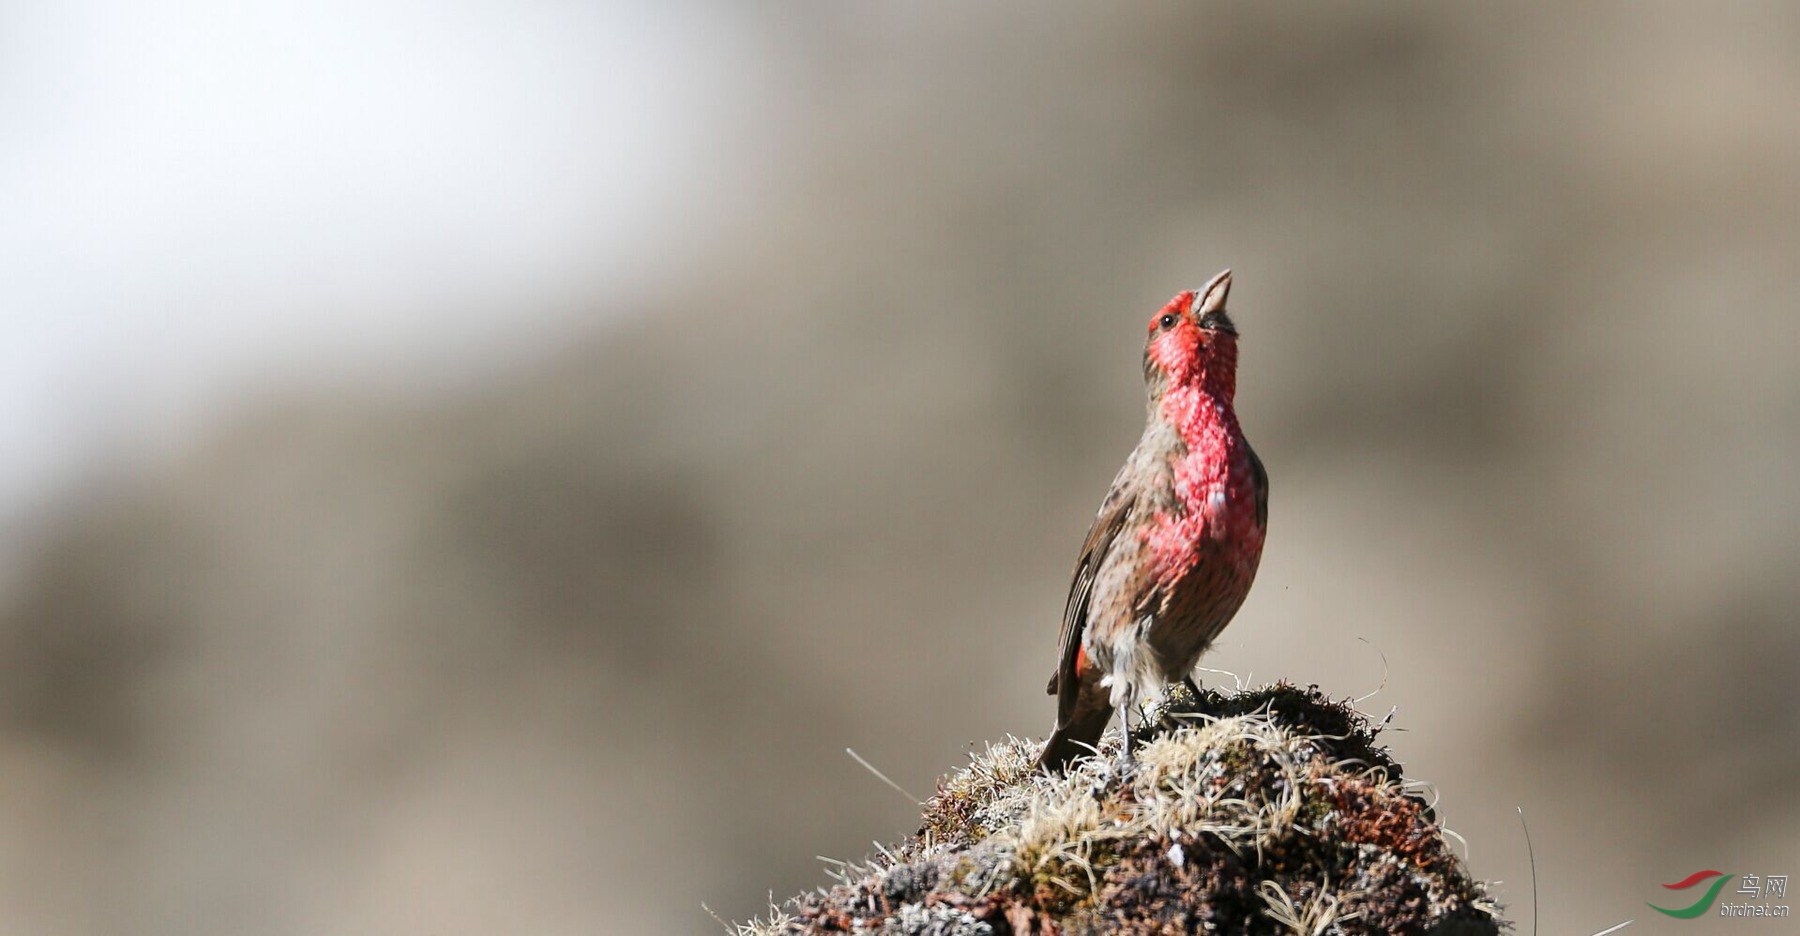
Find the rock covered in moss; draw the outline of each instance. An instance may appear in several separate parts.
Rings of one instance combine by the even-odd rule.
[[[1011,739],[973,757],[969,766],[943,779],[925,808],[919,833],[869,864],[848,869],[836,887],[797,898],[762,921],[738,927],[741,936],[829,933],[982,936],[1066,933],[1411,934],[1498,933],[1497,908],[1452,852],[1430,808],[1404,785],[1399,767],[1375,741],[1375,729],[1351,705],[1328,700],[1316,690],[1279,684],[1236,694],[1176,692],[1136,738],[1135,763],[1123,776],[1117,769],[1118,734],[1108,734],[1098,757],[1085,760],[1063,777],[1048,777],[1033,769],[1040,743]]]

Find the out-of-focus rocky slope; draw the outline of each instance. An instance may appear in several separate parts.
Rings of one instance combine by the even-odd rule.
[[[745,40],[769,45],[769,71],[746,78],[744,120],[719,130],[721,202],[667,288],[544,361],[458,395],[399,403],[347,392],[251,402],[190,451],[140,475],[78,490],[51,520],[0,608],[0,753],[10,793],[0,804],[0,916],[44,933],[439,932],[694,932],[701,902],[739,920],[814,880],[816,853],[851,858],[909,828],[910,810],[841,753],[850,744],[906,785],[923,785],[969,740],[1044,730],[1055,623],[1078,537],[1142,417],[1136,360],[1144,317],[1169,295],[1230,264],[1245,345],[1240,411],[1273,476],[1271,541],[1259,585],[1210,664],[1358,693],[1379,678],[1372,642],[1392,664],[1385,695],[1420,733],[1394,742],[1402,760],[1443,787],[1477,875],[1516,887],[1528,877],[1512,807],[1534,811],[1545,901],[1575,929],[1608,926],[1670,872],[1725,860],[1779,874],[1799,823],[1795,629],[1800,381],[1792,364],[1800,270],[1796,25],[1792,12],[1667,8],[1520,12],[1388,3],[1350,7],[1066,11],[1042,18],[948,7],[768,14]]]

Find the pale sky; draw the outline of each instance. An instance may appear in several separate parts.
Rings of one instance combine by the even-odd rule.
[[[549,345],[581,323],[567,317],[653,277],[680,199],[697,197],[685,179],[707,154],[706,125],[723,105],[717,71],[731,62],[729,30],[685,5],[438,0],[419,2],[252,3],[193,0],[151,5],[112,0],[0,4],[0,519],[16,514],[98,463],[183,445],[222,410],[253,396],[323,381],[427,386]]]

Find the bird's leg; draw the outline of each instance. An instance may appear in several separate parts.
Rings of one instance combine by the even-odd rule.
[[[1121,710],[1121,721],[1123,737],[1120,761],[1120,771],[1122,775],[1129,773],[1133,763],[1133,745],[1131,731],[1131,713],[1135,709],[1136,697],[1136,687],[1127,687]]]
[[[1183,680],[1184,684],[1194,697],[1195,702],[1199,701],[1201,697],[1201,691],[1191,674],[1185,676]]]

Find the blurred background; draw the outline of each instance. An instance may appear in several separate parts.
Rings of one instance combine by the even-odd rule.
[[[1227,265],[1244,342],[1239,411],[1272,476],[1271,536],[1256,591],[1205,666],[1357,696],[1378,716],[1398,706],[1391,743],[1519,920],[1530,916],[1530,872],[1515,806],[1531,818],[1545,932],[1587,933],[1635,916],[1642,932],[1729,928],[1663,919],[1643,906],[1689,872],[1800,874],[1800,366],[1800,10],[1791,4],[1459,7],[1422,3],[1109,7],[498,3],[148,4],[0,4],[0,918],[9,932],[55,934],[695,933],[761,912],[768,900],[827,882],[816,856],[856,859],[912,830],[918,811],[844,754],[849,745],[918,796],[984,741],[1049,729],[1048,677],[1069,568],[1101,494],[1141,428],[1140,341],[1150,313]]]

